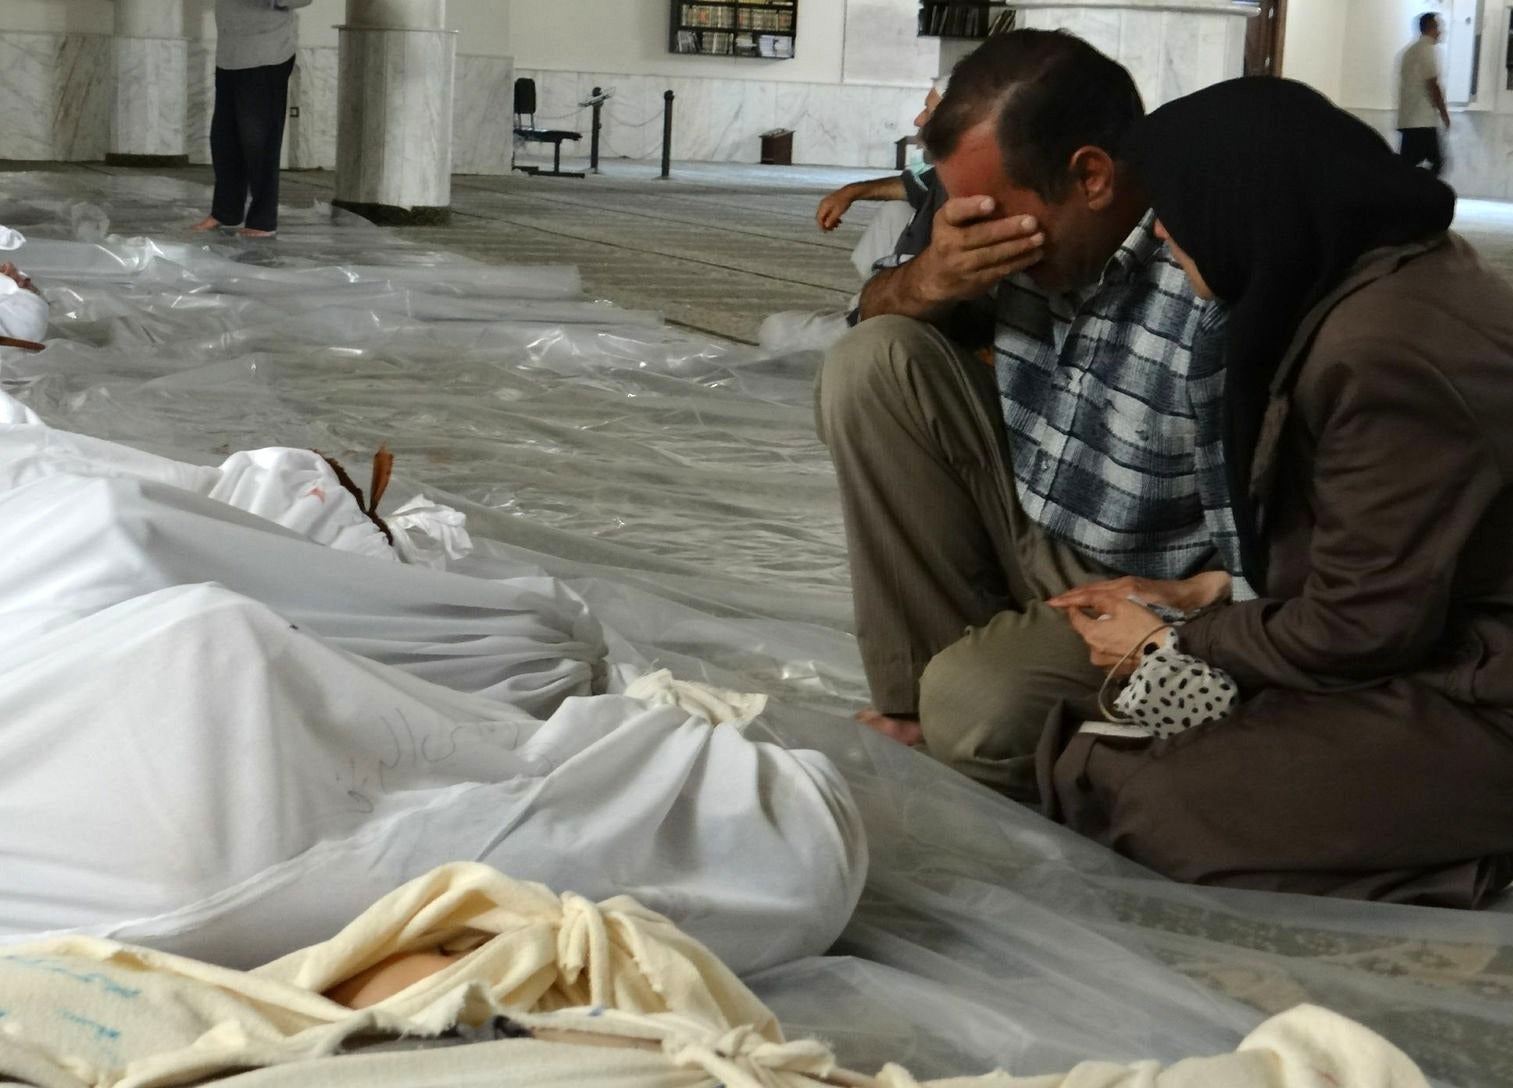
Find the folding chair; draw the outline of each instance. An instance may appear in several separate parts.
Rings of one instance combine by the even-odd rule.
[[[550,171],[534,166],[515,167],[531,175],[581,178],[585,176],[583,172],[565,172],[561,170],[562,143],[567,140],[578,141],[582,139],[582,133],[563,130],[546,130],[537,128],[535,122],[537,103],[536,83],[533,79],[523,77],[516,80],[514,88],[514,136],[518,141],[551,143],[554,147],[554,166]]]

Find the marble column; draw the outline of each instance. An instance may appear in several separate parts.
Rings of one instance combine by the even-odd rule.
[[[1259,0],[1014,0],[1020,27],[1043,29],[1061,28],[1076,34],[1125,65],[1131,72],[1149,109],[1215,83],[1243,75],[1247,21],[1259,14]]]
[[[453,107],[453,84],[456,59],[456,33],[444,29],[445,0],[347,0],[347,23],[340,27],[337,153],[335,204],[382,223],[436,223],[449,219]]]
[[[187,165],[186,131],[188,96],[188,43],[184,35],[182,0],[116,0],[115,35],[113,42],[113,97],[110,140],[106,161],[113,164],[162,166]]]

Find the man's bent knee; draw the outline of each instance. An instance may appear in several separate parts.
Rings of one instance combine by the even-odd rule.
[[[1051,703],[1043,692],[1037,691],[1029,671],[1018,667],[1015,655],[1005,653],[992,625],[972,630],[931,660],[921,680],[920,715],[925,742],[931,754],[944,763],[965,767],[984,760],[995,761],[1033,755]]]
[[[924,357],[941,354],[949,346],[933,327],[914,319],[895,315],[883,315],[863,322],[844,336],[826,353],[817,388],[817,420],[820,436],[828,441],[828,434],[852,420],[870,413],[881,403],[894,401],[908,384],[907,370]]]
[[[974,629],[934,658],[921,679],[920,718],[926,747],[935,758],[982,782],[1016,794],[1032,789],[1034,757],[1052,710],[1064,703],[1076,714],[1093,714],[1100,672],[1087,663],[1085,650],[1061,618],[1043,605],[1033,603],[1027,612],[1002,612],[985,627]]]

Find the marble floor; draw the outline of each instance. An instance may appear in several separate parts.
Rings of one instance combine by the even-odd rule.
[[[602,175],[585,179],[473,176],[454,176],[452,225],[408,229],[398,232],[427,246],[444,248],[493,263],[566,263],[580,267],[588,292],[628,308],[659,310],[669,323],[752,344],[763,317],[780,310],[841,308],[860,286],[848,257],[875,207],[860,204],[832,236],[820,233],[813,221],[819,197],[845,182],[879,174],[849,169],[679,163],[668,181],[659,180],[657,163],[608,163]],[[331,199],[335,175],[322,171],[289,171],[283,175],[281,202],[296,207]],[[41,164],[0,161],[0,170],[50,170],[122,173],[133,171],[90,164]],[[207,166],[151,172],[209,185],[212,176]]]
[[[841,309],[859,286],[848,256],[876,207],[859,203],[838,230],[827,236],[814,227],[813,212],[821,196],[849,180],[878,175],[855,169],[696,163],[675,163],[671,180],[660,180],[658,163],[618,161],[606,164],[602,174],[584,179],[460,175],[453,178],[453,221],[449,226],[404,228],[401,235],[492,263],[566,263],[580,268],[588,293],[628,308],[660,311],[668,323],[751,344],[764,317],[779,310]],[[1513,204],[1465,199],[1456,225],[1493,264],[1513,280]],[[282,201],[293,207],[331,199],[335,175],[324,171],[289,171],[283,177]],[[0,161],[0,171],[34,169],[118,173],[133,171],[88,164],[38,164]],[[156,172],[209,185],[208,166]]]

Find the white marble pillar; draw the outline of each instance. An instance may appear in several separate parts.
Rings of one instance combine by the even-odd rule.
[[[453,112],[453,84],[456,59],[456,33],[444,29],[445,0],[347,0],[347,22],[340,29],[336,192],[335,203],[383,223],[443,222],[449,214]]]
[[[1014,0],[1020,28],[1065,29],[1080,36],[1127,67],[1131,72],[1149,109],[1215,83],[1243,75],[1247,23],[1260,12],[1258,0]]]
[[[107,162],[132,165],[179,165],[187,163],[186,130],[188,95],[188,43],[184,35],[182,0],[116,0],[115,35],[113,42],[113,98],[111,132]]]

